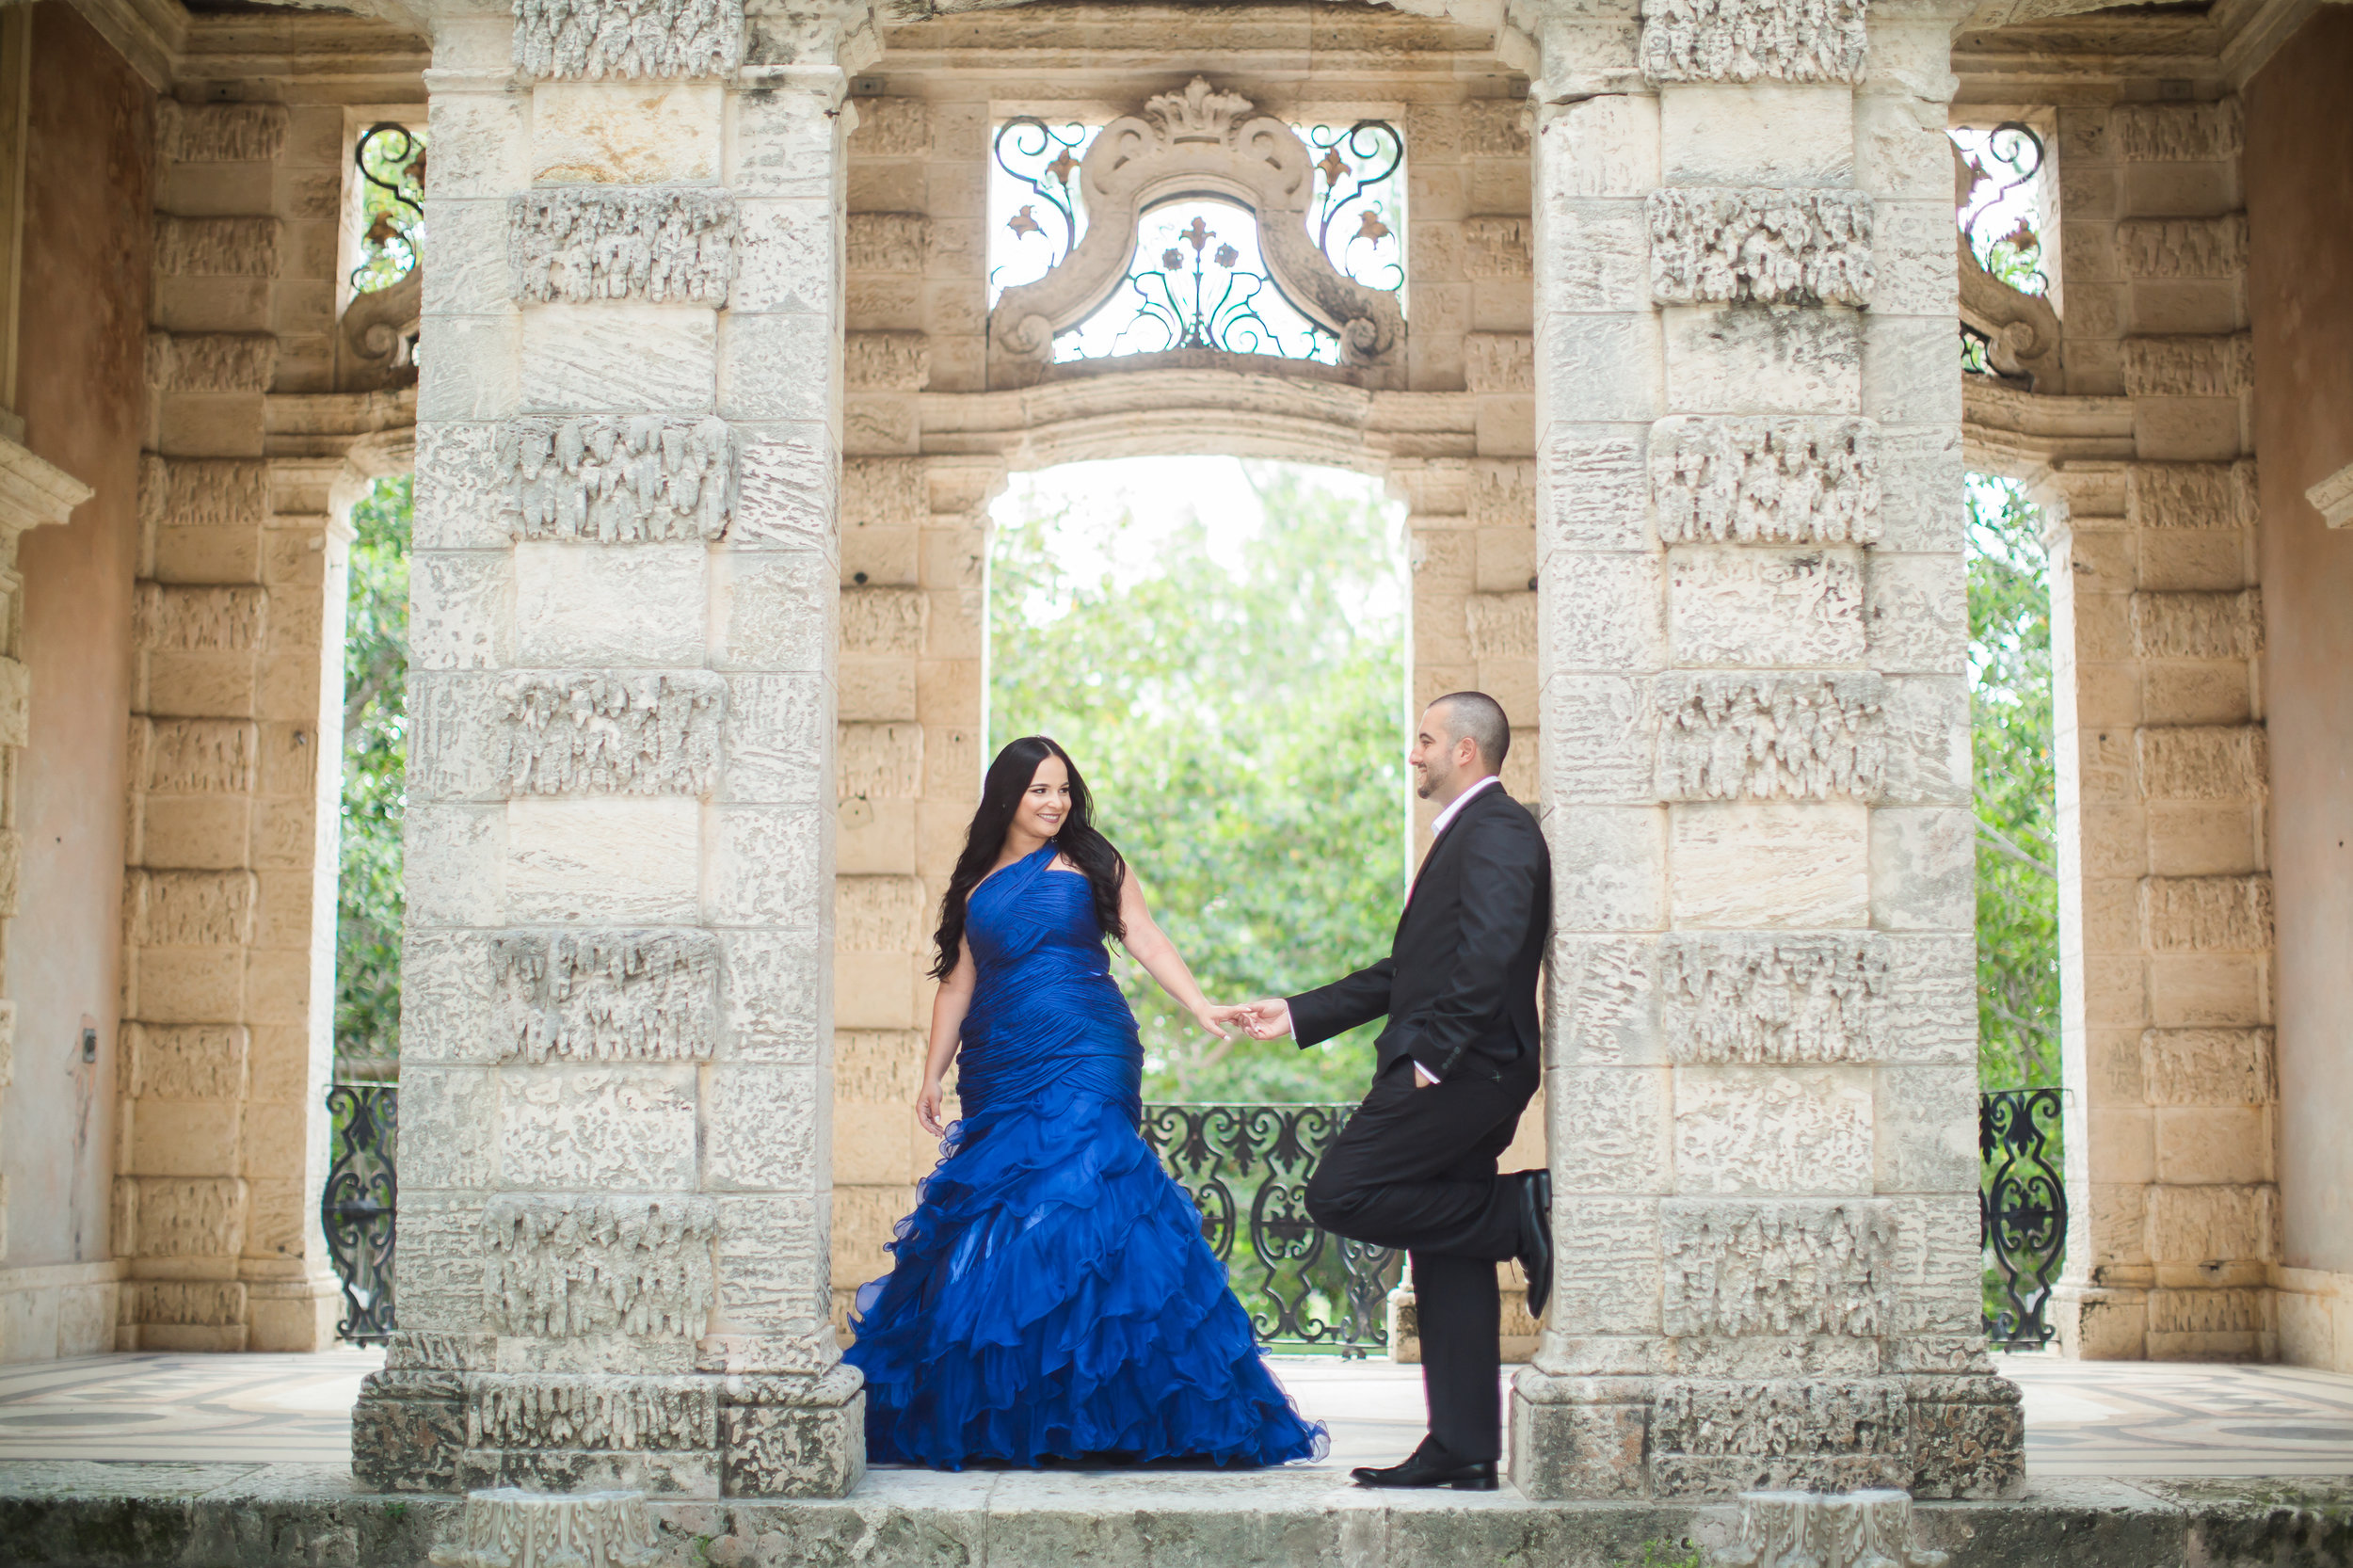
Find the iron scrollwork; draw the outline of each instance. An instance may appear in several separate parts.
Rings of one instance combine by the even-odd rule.
[[[340,1281],[348,1313],[338,1324],[338,1336],[360,1344],[386,1340],[396,1327],[393,1278],[397,1201],[397,1085],[377,1083],[339,1083],[329,1089],[325,1101],[330,1118],[332,1159],[321,1200],[321,1220],[332,1266]]]
[[[1303,129],[1309,148],[1321,154],[1316,164],[1322,191],[1312,212],[1318,247],[1337,271],[1362,284],[1390,291],[1401,290],[1405,281],[1401,248],[1389,218],[1394,215],[1382,194],[1390,190],[1404,155],[1401,135],[1387,121],[1364,119],[1348,127],[1310,126]]]
[[[1360,1358],[1387,1345],[1386,1300],[1399,1276],[1401,1254],[1334,1237],[1309,1220],[1304,1205],[1307,1181],[1354,1109],[1347,1104],[1160,1104],[1145,1105],[1143,1134],[1201,1211],[1203,1236],[1227,1271],[1260,1343],[1336,1348],[1346,1358]],[[1237,1258],[1238,1244],[1246,1240],[1247,1252]]]
[[[354,162],[361,180],[361,216],[367,224],[360,238],[361,260],[349,278],[355,295],[391,288],[408,275],[420,262],[426,148],[423,134],[396,122],[380,122],[368,127],[355,146]]]
[[[1043,264],[1023,269],[1040,277],[1067,259],[1084,228],[1077,181],[1081,159],[1095,133],[1079,122],[1055,125],[1036,117],[1025,116],[1009,120],[998,130],[992,152],[999,168],[1039,200],[1020,205],[1005,225],[1018,245],[1042,244],[1048,251]],[[990,271],[992,293],[1008,266],[1000,264]]]
[[[1979,1096],[1981,1243],[1986,1256],[1984,1330],[1989,1342],[2005,1349],[2041,1349],[2057,1334],[2048,1310],[2063,1261],[2068,1208],[2058,1150],[2063,1092],[2057,1088],[1988,1091]]]
[[[1954,132],[1961,370],[2045,393],[2061,390],[2060,323],[2047,296],[2050,280],[2041,264],[2046,249],[2032,222],[2009,200],[2043,173],[2045,146],[2033,128],[2013,120],[1980,133]],[[2014,221],[2014,228],[1996,237],[1982,232],[1997,216]]]

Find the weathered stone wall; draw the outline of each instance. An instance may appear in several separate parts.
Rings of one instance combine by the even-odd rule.
[[[1972,860],[1951,184],[1947,13],[1733,6],[1529,8],[1536,48],[1536,479],[1545,808],[1557,886],[1548,1033],[1559,1281],[1542,1351],[1514,1384],[1513,1480],[1540,1497],[1890,1486],[1936,1496],[1997,1495],[2022,1479],[2018,1395],[1993,1373],[1978,1333]]]
[[[2353,881],[2344,849],[2348,776],[2353,774],[2353,534],[2323,514],[2312,491],[2353,462],[2353,384],[2329,369],[2353,360],[2353,261],[2336,238],[2353,225],[2353,121],[2343,113],[2342,85],[2353,72],[2353,14],[2333,8],[2312,19],[2248,88],[2244,167],[2249,219],[2249,312],[2253,333],[2255,427],[2263,525],[2255,538],[2266,626],[2262,675],[2271,770],[2265,828],[2271,837],[2278,948],[2276,997],[2281,1258],[2272,1272],[2281,1360],[2353,1372],[2353,1232],[2344,1222],[2339,1196],[2353,1187],[2353,1145],[2342,1133],[2353,1117],[2353,1082],[2345,1075],[2345,1021],[2353,1010]]]
[[[2073,1095],[2065,1129],[2072,1222],[2058,1318],[2063,1348],[2077,1356],[2170,1359],[2270,1358],[2277,1336],[2265,1270],[2278,1259],[2271,982],[2273,918],[2266,825],[2268,759],[2261,667],[2265,619],[2254,565],[2258,520],[2240,178],[2242,108],[2230,97],[2213,103],[2131,104],[2059,110],[2069,392],[2127,399],[2131,459],[2063,462],[2041,489],[2050,506],[2059,790],[2064,1076]]]
[[[114,1016],[118,956],[122,713],[127,710],[134,501],[140,433],[150,94],[74,10],[53,7],[0,16],[0,113],[24,116],[0,160],[0,244],[20,247],[0,267],[0,384],[8,436],[0,450],[0,1359],[18,1361],[104,1352],[113,1347],[119,1269],[108,1245]],[[83,1029],[97,1048],[84,1060]]]

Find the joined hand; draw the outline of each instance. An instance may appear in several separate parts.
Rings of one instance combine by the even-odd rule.
[[[1288,1002],[1284,998],[1261,1000],[1231,1009],[1235,1021],[1254,1038],[1262,1040],[1277,1038],[1290,1032],[1292,1025]]]

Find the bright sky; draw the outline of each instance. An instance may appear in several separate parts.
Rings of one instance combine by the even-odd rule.
[[[1238,458],[1189,456],[1125,458],[1069,464],[1033,473],[1016,474],[991,510],[1000,522],[1068,507],[1068,520],[1060,533],[1061,558],[1067,572],[1079,582],[1095,582],[1106,573],[1130,584],[1149,571],[1155,545],[1194,514],[1205,523],[1211,557],[1229,569],[1239,568],[1251,542],[1265,526],[1265,515]],[[1338,469],[1304,468],[1318,486],[1390,512],[1394,526],[1401,527],[1402,506],[1387,499],[1380,480]],[[1114,536],[1108,527],[1096,534],[1086,527],[1088,520],[1116,520],[1123,511],[1132,514],[1138,526]],[[1393,610],[1394,601],[1372,608]]]

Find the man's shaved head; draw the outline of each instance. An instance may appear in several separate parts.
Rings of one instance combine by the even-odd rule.
[[[1477,745],[1481,764],[1488,771],[1499,773],[1509,750],[1511,736],[1509,721],[1499,703],[1482,692],[1467,691],[1442,696],[1430,704],[1430,711],[1444,727],[1449,744],[1467,737]]]

